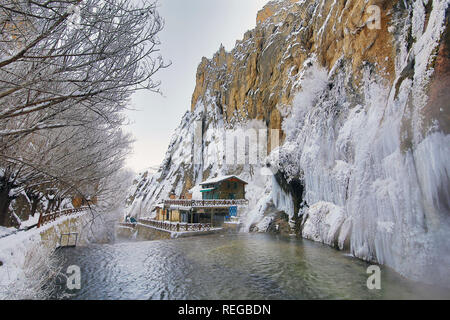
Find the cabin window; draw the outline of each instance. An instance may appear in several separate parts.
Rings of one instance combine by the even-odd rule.
[[[234,182],[234,187],[233,185],[234,189],[237,189],[237,182]]]

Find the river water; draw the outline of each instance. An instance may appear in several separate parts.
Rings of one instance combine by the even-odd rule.
[[[306,240],[280,238],[269,234],[239,234],[235,235],[216,235],[156,241],[119,242],[111,245],[95,245],[60,250],[58,254],[63,259],[66,266],[79,265],[81,272],[81,290],[60,289],[55,297],[74,299],[385,299],[450,298],[450,291],[407,281],[394,272],[386,268],[381,268],[381,290],[369,290],[366,284],[369,274],[365,273],[369,264],[327,246]]]

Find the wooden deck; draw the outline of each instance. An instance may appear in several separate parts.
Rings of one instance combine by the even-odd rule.
[[[171,199],[169,200],[164,200],[164,207],[177,206],[183,207],[200,208],[227,208],[233,206],[248,206],[249,201],[245,199],[237,199],[233,200],[229,199],[202,200],[198,200],[176,199]]]
[[[162,221],[150,219],[139,219],[139,223],[150,226],[169,231],[183,232],[192,231],[209,231],[212,227],[210,223],[192,223],[174,222]]]

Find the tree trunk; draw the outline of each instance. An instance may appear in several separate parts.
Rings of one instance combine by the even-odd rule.
[[[37,197],[33,197],[31,198],[32,202],[30,215],[34,217],[37,209],[38,203],[39,205],[40,199]]]
[[[0,226],[3,226],[8,227],[11,225],[10,218],[9,210],[9,206],[12,200],[12,199],[9,195],[9,193],[11,189],[8,184],[4,183],[4,181],[1,181],[0,184]]]

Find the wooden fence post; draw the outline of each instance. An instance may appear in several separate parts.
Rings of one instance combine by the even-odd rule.
[[[42,211],[39,216],[37,227],[38,229],[41,225],[42,217]]]

